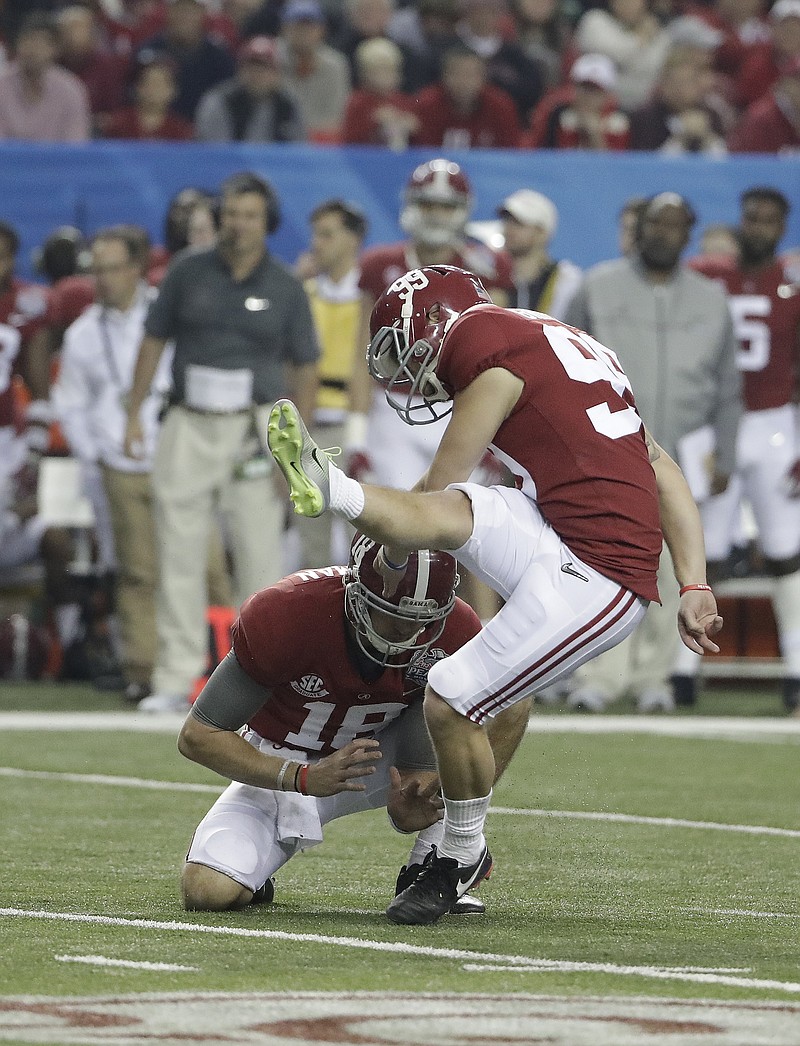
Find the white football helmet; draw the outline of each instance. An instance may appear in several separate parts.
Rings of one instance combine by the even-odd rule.
[[[438,158],[419,165],[412,174],[404,192],[402,208],[399,219],[401,228],[413,241],[431,247],[457,246],[463,237],[473,203],[470,184],[461,167],[456,163],[443,158]],[[438,205],[434,211],[429,205]]]

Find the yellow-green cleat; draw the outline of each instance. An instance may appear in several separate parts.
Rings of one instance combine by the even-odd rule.
[[[311,437],[294,403],[286,398],[275,402],[270,414],[267,427],[267,440],[272,455],[286,478],[295,513],[303,516],[314,517],[321,515],[330,505],[330,485],[328,456]]]

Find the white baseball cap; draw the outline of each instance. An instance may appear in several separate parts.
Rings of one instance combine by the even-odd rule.
[[[570,74],[571,81],[575,83],[589,83],[597,86],[605,90],[613,90],[617,76],[615,63],[606,55],[598,53],[587,53],[579,56],[571,67]]]
[[[769,16],[771,20],[776,21],[789,17],[800,17],[800,0],[778,0],[769,11]]]
[[[528,189],[520,189],[508,196],[499,207],[497,213],[501,218],[505,215],[509,215],[522,225],[541,226],[549,236],[554,233],[558,223],[558,212],[552,201],[541,193]]]

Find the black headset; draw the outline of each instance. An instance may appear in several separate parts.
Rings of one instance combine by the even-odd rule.
[[[220,188],[220,195],[237,194],[252,192],[261,195],[265,202],[266,210],[266,233],[271,236],[278,228],[281,221],[281,214],[280,203],[276,192],[270,182],[254,172],[243,172],[232,175],[223,182]]]

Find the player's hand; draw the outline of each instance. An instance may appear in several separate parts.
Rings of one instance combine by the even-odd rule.
[[[397,768],[393,766],[389,768],[390,782],[387,803],[387,814],[398,831],[408,833],[420,831],[434,824],[442,818],[444,805],[439,792],[439,777],[433,774],[427,783],[415,776],[405,782]]]
[[[395,560],[391,553],[389,559],[392,564],[396,562],[403,565],[399,568],[388,564],[384,551],[385,547],[381,546],[374,560],[374,565],[378,573],[384,578],[383,595],[387,599],[393,596],[405,573],[408,562],[407,554]]]
[[[127,457],[138,460],[144,458],[144,434],[140,418],[138,412],[128,416],[124,439],[124,452]]]
[[[378,741],[373,738],[357,738],[336,752],[309,766],[307,778],[307,788],[308,794],[319,797],[329,796],[345,791],[365,791],[366,785],[359,780],[373,774],[376,768],[374,764],[382,758]]]
[[[786,477],[786,485],[789,498],[796,498],[800,497],[800,459],[796,460],[788,471]]]
[[[678,629],[682,642],[695,653],[719,653],[719,646],[710,638],[719,632],[723,626],[723,620],[717,611],[716,599],[711,591],[693,589],[685,593],[681,598],[678,613]]]

